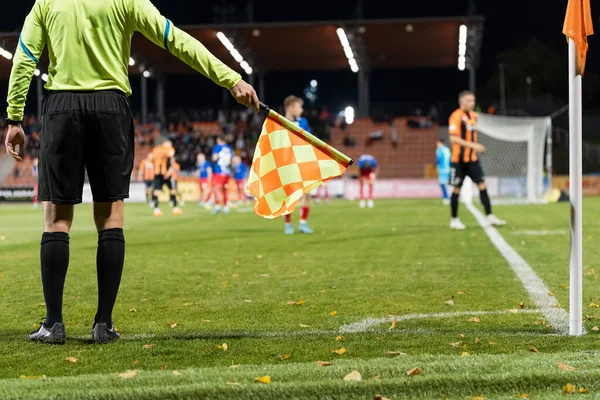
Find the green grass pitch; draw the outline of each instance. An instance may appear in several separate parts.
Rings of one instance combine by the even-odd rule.
[[[545,325],[523,285],[465,207],[461,207],[461,217],[469,228],[463,232],[448,231],[449,213],[437,200],[378,201],[374,210],[359,209],[356,202],[337,201],[312,207],[310,219],[315,235],[283,236],[282,221],[264,221],[250,212],[214,216],[190,203],[183,216],[155,218],[148,206],[127,204],[125,230],[127,245],[124,276],[114,319],[123,339],[107,346],[88,343],[96,304],[95,250],[97,238],[89,206],[77,206],[71,237],[71,262],[66,284],[64,315],[69,340],[62,346],[45,346],[25,340],[44,315],[38,259],[42,213],[25,205],[0,205],[0,399],[373,399],[377,393],[389,399],[433,398],[463,399],[475,396],[497,399],[527,394],[534,398],[600,398],[600,332],[591,329],[600,323],[600,310],[589,303],[600,304],[600,250],[598,246],[600,201],[587,198],[584,204],[584,310],[587,335],[577,338],[565,336]],[[499,232],[538,274],[561,305],[568,310],[569,251],[568,204],[495,207],[496,214],[510,223]],[[362,382],[349,382],[342,379],[353,370],[361,372]],[[589,393],[563,394],[563,387],[569,383]],[[260,376],[271,376],[270,385],[254,381]],[[405,371],[420,367],[420,375],[408,376]],[[573,372],[558,368],[559,362],[575,368]],[[526,231],[548,231],[546,235],[530,235]],[[317,361],[329,361],[331,366],[318,366]],[[347,351],[340,356],[332,351],[343,348]],[[398,320],[391,330],[393,316]]]

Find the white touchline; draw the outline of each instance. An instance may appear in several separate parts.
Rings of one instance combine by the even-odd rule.
[[[461,316],[497,315],[507,314],[511,313],[508,311],[473,311],[469,312],[456,312],[440,313],[418,314],[413,314],[392,316],[377,318],[368,318],[362,321],[344,325],[339,328],[339,333],[360,333],[369,331],[372,327],[380,325],[384,323],[391,323],[395,317],[397,322],[416,319],[441,318],[449,318]],[[527,309],[523,310],[519,310],[518,313],[539,313],[539,310],[532,310]]]
[[[563,334],[569,334],[569,316],[563,308],[557,308],[557,302],[555,298],[549,294],[549,290],[535,272],[521,256],[511,247],[494,227],[490,226],[482,213],[474,206],[474,205],[466,203],[466,206],[477,220],[495,246],[507,261],[510,266],[521,281],[531,299],[555,330]]]

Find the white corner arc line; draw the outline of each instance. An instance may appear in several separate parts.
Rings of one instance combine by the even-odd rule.
[[[506,260],[527,291],[531,299],[555,330],[562,334],[569,334],[569,317],[566,311],[562,308],[555,308],[557,302],[555,298],[549,295],[549,290],[541,279],[529,265],[506,241],[500,234],[498,230],[488,224],[486,219],[483,215],[476,207],[467,202],[466,206],[476,219],[486,233],[490,240]]]
[[[372,327],[380,325],[387,322],[390,324],[395,317],[397,322],[416,319],[441,318],[449,318],[461,316],[497,315],[507,314],[511,313],[508,311],[467,311],[463,312],[434,313],[424,314],[414,314],[373,318],[371,317],[359,322],[342,325],[339,329],[339,333],[361,333],[369,331]],[[539,310],[529,309],[519,310],[518,313],[539,313]]]

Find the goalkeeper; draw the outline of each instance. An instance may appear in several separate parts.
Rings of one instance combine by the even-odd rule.
[[[174,25],[159,12],[149,0],[37,0],[23,26],[10,77],[8,96],[8,130],[6,136],[6,148],[9,155],[21,162],[24,155],[25,136],[21,126],[27,93],[39,59],[47,45],[50,63],[46,88],[51,93],[45,100],[42,112],[39,172],[39,199],[43,202],[45,223],[40,252],[42,283],[46,307],[46,318],[43,324],[29,336],[31,340],[48,343],[65,343],[65,335],[62,312],[63,290],[69,262],[69,234],[73,219],[73,206],[81,202],[85,169],[88,173],[94,204],[94,219],[98,232],[97,262],[98,306],[92,330],[93,342],[104,343],[120,338],[112,322],[112,313],[120,285],[125,253],[125,241],[123,233],[124,199],[129,198],[129,187],[134,158],[134,142],[133,121],[128,97],[132,93],[128,75],[132,35],[137,31],[217,84],[229,90],[239,103],[259,109],[259,101],[253,88],[242,80],[241,76],[212,55],[201,43]]]
[[[454,187],[451,199],[451,212],[452,218],[450,224],[450,229],[464,230],[465,226],[458,217],[458,209],[459,197],[464,178],[468,176],[479,187],[481,203],[484,207],[489,225],[494,226],[502,226],[507,223],[499,219],[492,214],[492,209],[482,168],[479,162],[478,153],[484,153],[486,148],[477,142],[477,132],[475,128],[477,120],[477,115],[474,111],[475,103],[475,95],[469,91],[464,91],[459,94],[459,108],[450,115],[449,122],[449,132],[452,149],[450,177],[450,184]]]

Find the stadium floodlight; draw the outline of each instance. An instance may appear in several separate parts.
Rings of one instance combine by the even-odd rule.
[[[129,60],[129,66],[133,66],[131,67],[135,66],[136,62],[134,58],[130,57]]]
[[[49,81],[48,80],[48,75],[44,73],[44,74],[41,75],[41,79],[45,82]]]
[[[150,78],[152,75],[150,71],[149,70],[145,70],[144,72],[143,70],[143,77],[146,78]]]
[[[0,55],[8,60],[12,60],[13,56],[13,54],[7,50],[6,50],[1,47],[0,48]]]
[[[340,27],[336,31],[346,57],[347,57],[350,68],[355,73],[359,71],[359,67],[354,55],[354,51],[352,49],[346,33],[344,29]]]
[[[459,40],[458,53],[459,57],[458,62],[458,70],[464,71],[466,67],[466,61],[467,39],[468,29],[466,25],[461,25],[459,28]]]
[[[42,72],[38,69],[37,68],[34,72],[34,75],[37,77],[39,77],[41,73]]]
[[[349,106],[345,108],[344,112],[345,122],[349,125],[353,123],[355,119],[355,112],[353,107]]]
[[[247,61],[245,61],[243,57],[239,51],[235,47],[231,41],[223,32],[219,31],[216,35],[219,40],[223,45],[230,53],[237,63],[238,62],[247,75],[251,75],[253,72],[253,70]]]
[[[318,84],[318,82],[317,81],[313,79],[312,81],[311,79],[310,86],[313,88],[317,88]]]

